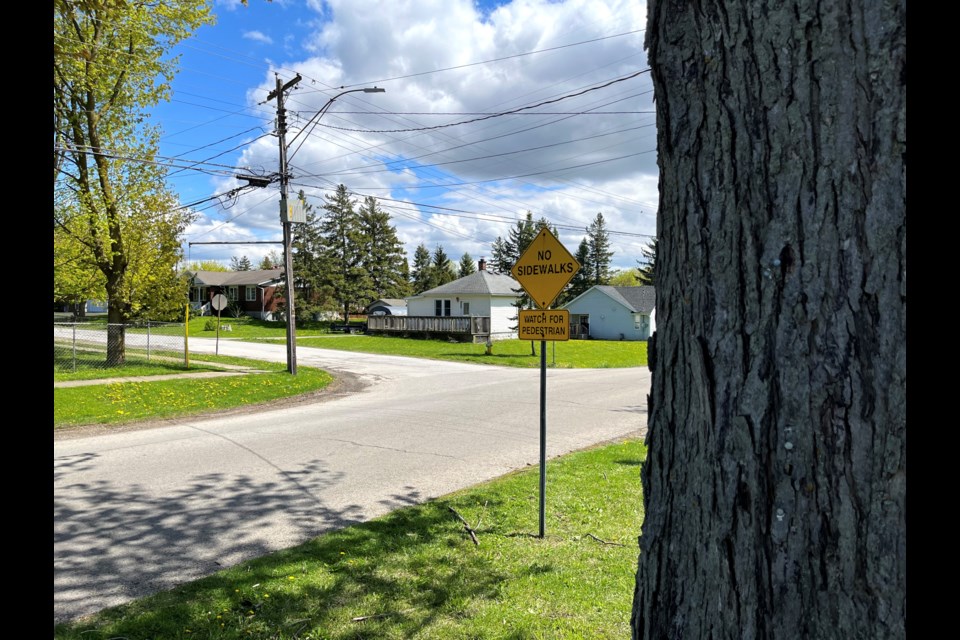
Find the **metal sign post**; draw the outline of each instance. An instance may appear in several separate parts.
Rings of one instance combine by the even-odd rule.
[[[539,482],[539,536],[542,540],[545,536],[545,499],[546,477],[546,341],[541,339],[540,346],[540,457]]]
[[[540,456],[539,499],[539,538],[545,538],[546,441],[546,341],[569,340],[569,310],[549,310],[551,304],[580,268],[579,263],[545,226],[526,249],[511,269],[511,273],[540,310],[521,310],[518,315],[518,337],[540,337]]]
[[[220,326],[221,310],[228,305],[228,300],[226,296],[222,294],[216,294],[211,300],[211,305],[217,312],[217,326],[216,333],[215,354],[218,355]]]

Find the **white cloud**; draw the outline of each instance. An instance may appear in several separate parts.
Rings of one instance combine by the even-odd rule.
[[[410,258],[420,242],[432,250],[439,243],[454,261],[467,251],[475,259],[490,255],[490,244],[528,210],[559,225],[560,240],[574,252],[589,223],[601,211],[611,232],[617,267],[632,268],[649,238],[636,235],[655,233],[657,199],[656,132],[643,38],[646,5],[635,0],[515,0],[482,13],[471,0],[425,0],[385,3],[380,0],[308,0],[306,14],[293,15],[293,4],[285,7],[284,24],[314,25],[296,36],[306,56],[284,59],[262,74],[262,84],[249,92],[249,104],[272,112],[277,102],[260,105],[276,85],[275,69],[288,81],[296,71],[304,78],[287,96],[292,193],[303,187],[317,207],[339,182],[358,193],[377,196],[391,215]],[[253,235],[280,235],[276,186],[242,197],[231,211],[246,211],[229,224]],[[278,152],[276,137],[266,138],[247,148],[237,164],[276,172]],[[349,93],[332,103],[309,134],[295,137],[343,86],[352,89],[375,84],[387,90],[381,94]],[[273,56],[286,55],[293,36],[286,32],[283,49],[270,50]],[[244,36],[270,44],[258,27]],[[515,109],[514,115],[484,117]],[[436,127],[471,120],[467,125]],[[429,208],[428,203],[456,211]]]
[[[268,36],[259,31],[248,31],[243,34],[243,38],[267,44],[272,44],[273,40]]]

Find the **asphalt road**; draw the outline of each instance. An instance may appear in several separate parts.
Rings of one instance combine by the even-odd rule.
[[[345,385],[322,401],[233,415],[169,421],[161,427],[90,436],[54,437],[54,622],[69,620],[207,575],[239,562],[300,543],[324,532],[373,518],[396,508],[425,501],[539,462],[540,369],[517,369],[302,348],[297,349],[298,365],[321,367],[341,376]],[[645,367],[626,369],[548,369],[546,391],[547,454],[550,458],[600,442],[645,431],[649,372]],[[220,340],[218,353],[286,362],[286,347]],[[213,340],[190,339],[193,353],[214,353]],[[547,476],[546,534],[550,536],[550,485]],[[530,513],[530,533],[538,532],[538,512]]]

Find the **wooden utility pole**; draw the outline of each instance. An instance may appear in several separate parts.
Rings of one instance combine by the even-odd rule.
[[[284,100],[284,92],[293,87],[302,79],[299,74],[285,85],[278,76],[275,90],[269,94],[267,101],[277,97],[277,130],[280,153],[280,217],[283,228],[284,268],[286,307],[286,332],[288,373],[297,374],[294,284],[291,244],[292,238],[291,224],[288,213],[287,199],[289,178],[287,164],[286,126]]]

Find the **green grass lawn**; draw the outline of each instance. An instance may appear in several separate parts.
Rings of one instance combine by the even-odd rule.
[[[238,318],[226,317],[220,317],[220,338],[284,338],[286,334],[286,326],[284,322],[274,322],[260,320],[246,316]],[[216,316],[191,316],[189,324],[189,335],[193,337],[217,337],[217,332],[216,328],[217,320]],[[298,336],[302,335],[307,336],[329,334],[329,322],[299,322],[296,331]],[[224,325],[230,325],[231,331],[224,330]]]
[[[531,342],[524,340],[507,340],[494,342],[491,355],[487,356],[484,344],[454,343],[444,340],[430,340],[382,336],[348,335],[328,332],[329,322],[308,322],[296,328],[297,346],[325,348],[341,350],[519,367],[540,367],[540,342],[534,342],[535,355],[531,355]],[[562,368],[613,368],[647,366],[647,346],[645,341],[570,340],[572,341],[547,341],[547,366]],[[233,331],[220,331],[220,338],[273,343],[287,339],[284,323],[262,321],[243,316],[242,318],[221,318],[221,328],[228,323]],[[191,317],[189,332],[191,337],[216,337],[216,331],[205,331],[204,326],[211,321],[216,322],[216,317]]]
[[[102,365],[104,358],[103,353],[95,353],[87,357],[79,356],[76,363],[76,370],[72,369],[73,359],[66,359],[62,362],[58,362],[56,358],[54,364],[54,381],[90,380],[117,377],[132,377],[175,374],[180,373],[223,370],[208,362],[192,362],[188,368],[185,364],[182,357],[176,360],[155,359],[151,361],[137,361],[118,367],[106,367]]]
[[[55,637],[62,640],[153,639],[352,639],[586,639],[627,638],[638,554],[637,541],[643,516],[639,470],[647,451],[639,440],[627,440],[554,459],[547,466],[545,539],[538,538],[538,470],[536,466],[419,506],[408,507],[372,521],[324,535],[302,545],[247,562],[198,581],[103,612],[82,622],[55,626]],[[452,508],[475,530],[479,545],[474,545]]]
[[[540,367],[540,342],[534,342],[535,355],[531,355],[531,342],[524,340],[504,340],[493,343],[492,355],[486,355],[486,346],[482,344],[458,343],[441,340],[433,340],[380,336],[366,336],[332,335],[320,337],[301,337],[298,333],[297,346],[313,347],[360,352],[517,367]],[[550,341],[546,342],[547,366],[561,368],[614,368],[647,366],[647,345],[645,341],[615,341],[575,340],[571,341]]]
[[[334,380],[329,373],[316,368],[298,367],[298,376],[289,376],[285,364],[203,355],[203,365],[190,367],[189,372],[216,369],[216,363],[242,364],[263,372],[220,378],[191,378],[138,382],[128,381],[78,387],[54,388],[54,429],[88,424],[119,424],[141,420],[177,417],[259,403],[321,390]],[[89,370],[86,379],[133,375],[144,375],[142,366]],[[177,373],[177,368],[150,368],[151,373]]]
[[[249,365],[268,372],[227,378],[126,382],[54,390],[54,428],[91,424],[121,424],[132,421],[177,417],[246,405],[317,391],[333,381],[330,375],[315,369],[298,367],[298,376],[289,376],[283,364],[251,361],[204,354],[193,354],[189,369],[175,359],[146,362],[139,360],[123,367],[71,369],[55,361],[54,380],[87,380],[111,377],[126,377],[215,370],[217,362]],[[485,345],[399,337],[329,334],[326,323],[311,323],[297,333],[298,346],[505,366],[535,368],[540,366],[540,342],[532,343],[536,355],[531,355],[531,341],[509,340],[495,342],[488,356]],[[646,366],[647,342],[579,340],[546,342],[548,368],[601,368]],[[245,318],[221,318],[221,323],[230,323],[234,331],[221,333],[221,339],[272,342],[286,340],[285,327],[280,324]],[[191,319],[190,336],[210,337],[216,333],[202,330],[211,317]],[[183,331],[182,324],[150,329],[157,336],[164,331]],[[92,354],[94,362],[104,356]]]

